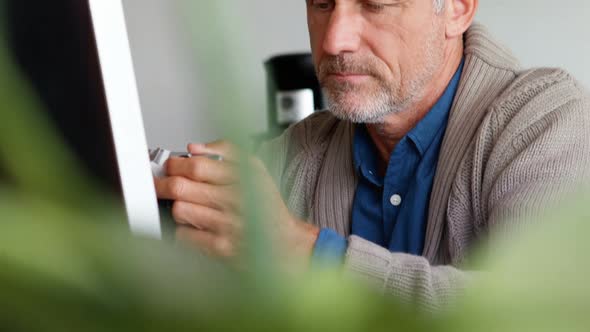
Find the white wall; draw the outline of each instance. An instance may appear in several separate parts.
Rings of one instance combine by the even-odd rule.
[[[563,0],[559,1],[545,0],[481,0],[478,20],[488,26],[495,36],[509,46],[526,67],[548,66],[565,68],[588,87],[590,86],[590,2],[586,0]]]
[[[149,147],[164,147],[172,149],[181,149],[191,140],[208,139],[216,134],[209,127],[201,125],[207,122],[207,113],[198,111],[199,91],[199,81],[197,72],[193,65],[187,34],[178,22],[178,13],[171,0],[124,0],[127,23],[141,102]]]
[[[206,141],[218,138],[218,131],[208,124],[208,114],[215,110],[206,110],[198,87],[207,84],[207,77],[201,77],[195,65],[189,44],[190,38],[179,13],[182,8],[183,1],[205,1],[201,0],[123,0],[127,11],[127,17],[149,144],[181,150],[188,141]],[[481,0],[478,20],[487,25],[497,37],[510,46],[525,66],[550,66],[565,67],[590,88],[590,14],[590,3],[585,0]],[[249,120],[260,133],[266,129],[265,80],[262,64],[268,57],[279,53],[304,51],[309,50],[304,0],[214,0],[229,2],[242,16],[242,22],[228,22],[228,24],[241,24],[244,41],[250,44],[254,56],[244,62],[258,98],[258,112],[249,116]]]
[[[125,8],[133,55],[149,145],[153,147],[159,146],[174,149],[183,149],[188,142],[199,142],[217,139],[219,131],[207,124],[212,110],[204,110],[205,106],[198,88],[207,82],[207,77],[199,77],[199,71],[194,64],[187,27],[179,11],[183,10],[183,1],[204,1],[202,0],[123,0]],[[271,56],[281,53],[308,51],[309,46],[305,16],[305,6],[303,1],[281,0],[214,0],[231,2],[235,9],[243,14],[243,22],[231,22],[227,24],[240,24],[242,28],[243,38],[252,45],[253,56],[245,59],[243,66],[248,69],[251,84],[258,98],[258,112],[248,117],[256,132],[263,133],[266,129],[266,98],[265,77],[263,62]]]

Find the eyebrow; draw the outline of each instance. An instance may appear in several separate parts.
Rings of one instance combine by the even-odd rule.
[[[410,6],[410,3],[414,2],[414,0],[357,0],[357,2],[363,3],[373,3],[378,4],[382,6],[389,7],[402,7],[406,8]]]
[[[403,5],[401,6],[407,7],[409,3],[415,1],[413,0],[390,0],[390,2],[384,3],[380,1],[385,1],[383,0],[356,0],[360,2],[366,1],[371,1],[380,3],[381,5],[388,6],[398,6]],[[304,0],[305,3],[309,5],[310,4],[315,0]],[[331,0],[335,2],[337,1],[335,0]]]

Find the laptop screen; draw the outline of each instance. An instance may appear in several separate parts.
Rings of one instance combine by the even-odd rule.
[[[160,229],[156,198],[149,163],[147,147],[124,18],[123,8],[120,0],[61,0],[55,1],[33,0],[6,0],[6,16],[8,20],[9,42],[16,59],[24,74],[28,78],[57,129],[85,169],[124,203],[132,232],[160,237]]]

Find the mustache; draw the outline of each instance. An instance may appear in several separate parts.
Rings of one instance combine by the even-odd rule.
[[[346,73],[360,74],[381,77],[380,72],[377,70],[378,66],[375,60],[370,58],[359,59],[351,55],[342,54],[335,56],[329,56],[324,58],[320,63],[318,67],[318,76],[320,80],[331,74]]]

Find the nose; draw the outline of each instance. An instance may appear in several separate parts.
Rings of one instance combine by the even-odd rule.
[[[333,11],[330,18],[328,27],[324,38],[323,47],[325,53],[335,56],[344,53],[349,52],[353,53],[359,50],[361,39],[361,23],[359,18],[350,9],[341,7],[336,7]]]

